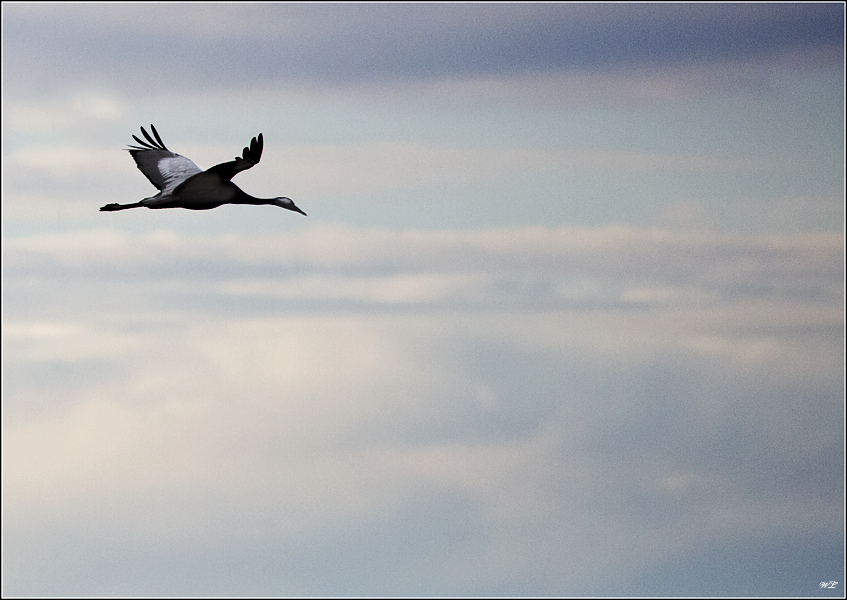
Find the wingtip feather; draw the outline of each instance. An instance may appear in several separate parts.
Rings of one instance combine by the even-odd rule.
[[[150,126],[154,136],[159,144],[161,148],[167,150],[167,149],[164,144],[159,135],[153,124],[150,125]]]

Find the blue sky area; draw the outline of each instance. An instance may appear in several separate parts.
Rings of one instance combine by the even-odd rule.
[[[844,4],[41,4],[3,3],[3,594],[9,596],[179,595],[843,596],[844,557]],[[231,159],[260,131],[266,141],[261,163],[234,180],[253,196],[290,196],[309,217],[267,206],[223,206],[211,211],[97,211],[103,204],[135,202],[156,192],[123,149],[152,122],[169,148],[206,168]]]

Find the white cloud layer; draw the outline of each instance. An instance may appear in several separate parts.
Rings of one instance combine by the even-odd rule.
[[[613,301],[651,297],[678,300],[683,289],[702,299],[726,300],[738,296],[771,298],[796,297],[827,300],[839,297],[844,237],[834,233],[743,235],[708,231],[612,226],[597,228],[569,227],[535,227],[473,231],[398,231],[386,229],[355,230],[341,226],[317,225],[295,233],[190,237],[163,231],[139,236],[109,229],[6,240],[4,247],[7,274],[13,275],[101,278],[119,276],[122,281],[142,276],[152,285],[180,280],[184,286],[217,286],[218,293],[298,298],[317,301],[356,297],[356,280],[378,301],[382,291],[402,302],[397,290],[407,287],[410,297],[426,302],[438,299],[458,300],[450,294],[468,294],[472,288],[479,290],[478,301],[512,298],[532,303],[591,291],[591,299]]]
[[[844,7],[840,4],[3,4],[2,596],[612,596],[841,596],[818,583],[844,580]],[[309,217],[267,206],[224,206],[211,211],[97,211],[102,204],[133,202],[155,193],[122,147],[152,122],[170,148],[207,167],[232,158],[253,135],[264,132],[262,163],[235,178],[253,196],[291,196]]]
[[[225,594],[599,594],[629,589],[678,556],[708,552],[711,546],[783,535],[820,540],[840,524],[838,461],[842,440],[840,426],[843,239],[838,235],[726,236],[621,227],[422,232],[315,227],[290,236],[188,238],[167,232],[145,235],[100,231],[6,240],[4,248],[4,492],[5,516],[7,593]],[[68,569],[43,572],[57,559]],[[175,572],[169,564],[193,564]]]

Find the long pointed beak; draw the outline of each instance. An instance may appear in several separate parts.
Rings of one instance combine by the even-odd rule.
[[[274,204],[283,208],[297,212],[305,216],[307,216],[305,212],[298,208],[290,198],[285,197],[281,197],[272,199],[269,203]]]

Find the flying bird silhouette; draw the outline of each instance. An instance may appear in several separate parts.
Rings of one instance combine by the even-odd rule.
[[[251,196],[232,183],[231,179],[239,172],[249,169],[259,163],[263,148],[263,138],[261,133],[252,139],[249,147],[243,149],[242,157],[237,157],[232,161],[219,164],[204,171],[189,159],[167,149],[152,123],[151,128],[155,141],[142,126],[141,132],[147,141],[132,136],[139,146],[130,145],[128,149],[138,168],[159,191],[156,195],[131,204],[112,203],[101,207],[99,211],[115,211],[139,207],[145,207],[153,209],[182,208],[193,210],[208,210],[226,204],[274,205],[306,215],[287,197],[264,199]]]

